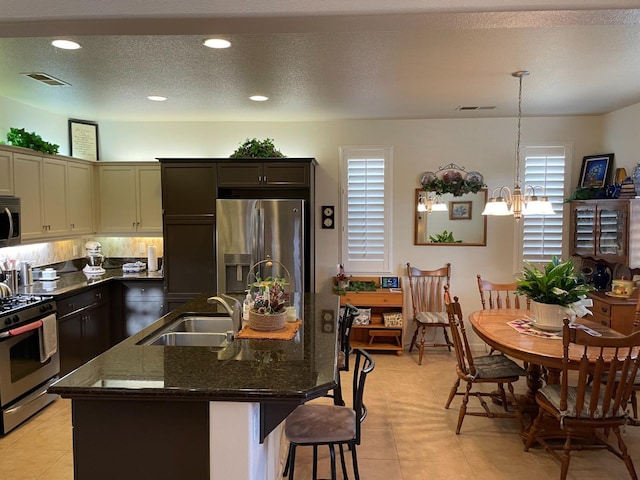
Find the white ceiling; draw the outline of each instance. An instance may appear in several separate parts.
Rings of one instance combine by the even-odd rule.
[[[375,0],[278,1],[114,0],[23,1],[10,1],[0,14],[0,95],[65,116],[100,121],[222,120],[293,121],[387,118],[466,118],[516,115],[518,85],[511,72],[524,69],[532,72],[524,81],[523,108],[524,116],[602,114],[640,102],[640,0],[527,1]],[[45,72],[72,85],[52,88],[19,74],[26,72]],[[51,39],[62,36],[79,41],[84,47],[77,51],[60,51],[49,44]],[[202,46],[202,39],[215,35],[230,39],[232,48],[214,51]],[[253,93],[270,96],[269,102],[257,103],[247,100]],[[457,111],[458,106],[497,107],[493,110]],[[168,96],[166,103],[145,100],[151,94]]]

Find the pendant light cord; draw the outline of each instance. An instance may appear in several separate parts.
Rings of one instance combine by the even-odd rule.
[[[517,133],[516,158],[516,164],[515,179],[514,184],[516,188],[520,187],[519,171],[520,169],[520,152],[521,130],[522,104],[522,79],[524,75],[528,75],[530,73],[528,72],[521,71],[514,73],[514,76],[518,76],[519,80],[518,114]]]

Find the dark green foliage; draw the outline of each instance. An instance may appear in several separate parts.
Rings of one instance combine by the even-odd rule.
[[[564,262],[554,256],[552,260],[541,270],[528,262],[522,273],[522,277],[518,279],[517,293],[524,295],[537,302],[567,306],[586,296],[594,288],[587,284],[580,283],[574,271],[574,266],[571,259]]]
[[[50,143],[43,140],[42,137],[34,132],[26,132],[24,128],[21,129],[13,128],[13,126],[7,134],[7,140],[11,145],[30,149],[53,155],[57,154],[59,149],[59,145]]]
[[[251,139],[247,139],[230,156],[230,158],[286,158],[286,156],[279,151],[275,146],[273,142],[273,139],[267,138],[261,141],[255,138]]]
[[[479,182],[474,180],[448,180],[436,178],[422,185],[425,191],[432,191],[439,195],[449,193],[454,195],[452,196],[460,196],[469,193],[476,193],[487,186],[483,182]]]

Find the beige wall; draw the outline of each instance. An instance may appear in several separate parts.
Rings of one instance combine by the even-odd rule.
[[[337,122],[281,123],[218,122],[99,122],[101,158],[109,161],[151,160],[157,157],[227,157],[245,138],[274,138],[276,146],[290,157],[311,156],[318,159],[316,205],[339,205],[339,145],[392,145],[394,149],[392,174],[394,191],[392,224],[393,238],[393,270],[391,274],[403,276],[406,261],[425,268],[438,267],[448,261],[452,263],[452,284],[454,293],[459,296],[464,309],[468,312],[481,308],[474,279],[477,272],[497,281],[506,281],[513,277],[514,220],[509,217],[488,219],[487,247],[413,246],[414,189],[419,186],[420,173],[452,162],[483,174],[490,190],[498,185],[513,185],[516,130],[516,120],[512,118],[489,119],[361,120]],[[573,161],[572,189],[577,180],[582,156],[602,152],[605,144],[602,137],[605,125],[612,123],[612,115],[604,121],[602,117],[566,117],[524,118],[522,124],[522,143],[569,143],[573,145]],[[340,259],[339,229],[326,230],[316,227],[316,284],[319,291],[329,291],[331,278]],[[55,120],[62,125],[62,133],[50,132],[61,137],[45,138],[61,145],[66,142],[66,117]],[[41,124],[35,123],[26,128],[38,130]],[[617,150],[613,144],[605,149]]]

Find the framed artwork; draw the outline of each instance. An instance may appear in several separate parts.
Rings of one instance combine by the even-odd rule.
[[[70,151],[69,155],[73,157],[88,160],[99,161],[98,127],[97,123],[89,121],[73,119],[69,119],[69,139]]]
[[[472,216],[472,201],[451,201],[449,207],[449,220],[471,220]]]
[[[613,161],[614,154],[605,154],[601,155],[593,155],[583,157],[583,161],[581,169],[579,185],[582,188],[602,188],[607,185],[608,179]]]
[[[399,286],[399,281],[398,277],[383,277],[385,276],[381,277],[381,288],[398,288]]]

